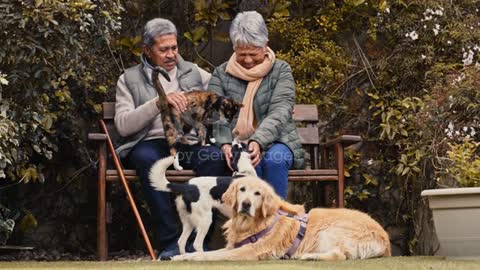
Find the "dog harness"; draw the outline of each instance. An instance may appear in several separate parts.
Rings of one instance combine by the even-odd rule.
[[[275,215],[274,221],[267,227],[261,231],[256,234],[252,235],[241,241],[234,244],[234,248],[238,248],[244,245],[257,242],[260,239],[270,231],[277,222],[279,218],[279,215]]]
[[[301,216],[293,215],[289,213],[279,210],[279,214],[296,219],[300,222],[300,227],[292,246],[288,249],[287,253],[283,256],[282,255],[282,259],[290,259],[293,254],[295,253],[299,246],[305,235],[308,219],[308,214],[305,214]]]
[[[292,215],[292,214],[279,210],[276,215],[274,221],[267,227],[261,231],[241,241],[234,244],[234,248],[238,248],[244,245],[256,242],[268,233],[274,226],[278,221],[280,215],[285,216],[296,219],[300,222],[300,227],[295,239],[292,245],[288,250],[285,255],[282,256],[282,259],[289,259],[295,253],[299,246],[305,235],[308,218],[308,213],[301,216]]]

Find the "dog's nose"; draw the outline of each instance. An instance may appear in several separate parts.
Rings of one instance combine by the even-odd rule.
[[[242,209],[246,211],[248,211],[250,208],[251,207],[251,203],[249,201],[245,201],[243,202],[242,203]]]

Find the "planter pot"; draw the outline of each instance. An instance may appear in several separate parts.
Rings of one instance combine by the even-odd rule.
[[[421,195],[429,198],[429,206],[432,210],[436,232],[440,243],[440,249],[438,254],[443,256],[467,259],[480,259],[480,188],[453,188],[451,189],[444,189],[424,190]]]

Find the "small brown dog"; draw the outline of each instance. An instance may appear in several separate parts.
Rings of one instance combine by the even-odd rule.
[[[235,179],[221,199],[233,208],[233,217],[225,224],[227,244],[225,249],[209,252],[202,252],[190,253],[173,257],[173,260],[192,260],[196,261],[229,260],[261,260],[282,258],[292,246],[301,227],[301,222],[296,218],[285,215],[277,215],[283,201],[266,182],[258,178],[250,177]],[[303,238],[290,258],[304,260],[332,260],[363,259],[376,257],[391,256],[389,236],[381,226],[367,214],[355,210],[343,209],[327,209],[317,208],[310,211]],[[252,243],[248,243],[238,248],[234,248],[236,244],[263,231],[267,231],[261,238]]]

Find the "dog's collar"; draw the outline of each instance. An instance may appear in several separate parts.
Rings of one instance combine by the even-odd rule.
[[[279,218],[279,215],[275,215],[274,220],[271,224],[261,231],[256,234],[252,235],[241,241],[234,244],[234,248],[238,248],[244,245],[257,242],[260,239],[268,233],[274,226],[277,222]]]
[[[292,215],[292,214],[280,210],[277,212],[281,215],[284,215],[295,219],[299,221],[300,221],[300,227],[296,237],[292,245],[288,250],[284,256],[282,256],[282,259],[290,259],[293,254],[295,253],[299,246],[305,235],[308,219],[308,214],[305,214],[301,216]]]

